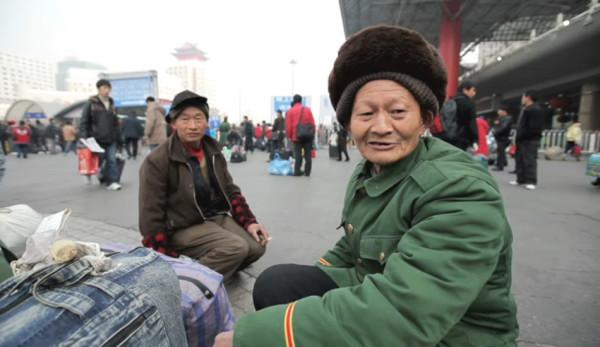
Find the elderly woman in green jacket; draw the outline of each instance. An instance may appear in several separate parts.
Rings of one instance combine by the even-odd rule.
[[[356,168],[348,184],[341,221],[345,235],[313,266],[287,264],[270,267],[257,279],[253,294],[257,312],[240,317],[233,332],[218,335],[215,346],[449,346],[515,346],[518,333],[515,304],[511,292],[511,253],[512,233],[506,218],[500,192],[492,177],[467,154],[439,140],[423,136],[445,98],[446,71],[437,51],[416,32],[398,27],[379,26],[366,29],[349,38],[341,48],[329,78],[329,92],[340,124],[349,129],[363,158]]]

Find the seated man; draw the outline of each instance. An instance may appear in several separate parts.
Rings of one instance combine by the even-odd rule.
[[[256,261],[264,254],[269,233],[256,220],[240,190],[233,182],[219,144],[209,136],[205,136],[208,125],[209,107],[205,98],[187,90],[176,95],[170,111],[165,117],[175,130],[169,139],[151,152],[140,169],[139,212],[139,224],[144,246],[153,248],[162,253],[174,256],[180,253],[196,259],[202,264],[222,274],[227,280],[237,271]]]

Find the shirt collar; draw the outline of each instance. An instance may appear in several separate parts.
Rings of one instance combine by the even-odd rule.
[[[425,147],[421,139],[413,152],[406,157],[390,165],[382,167],[380,171],[377,175],[373,176],[369,173],[372,163],[365,161],[362,164],[362,172],[359,176],[359,181],[356,188],[359,189],[364,187],[366,192],[369,197],[378,197],[401,181],[410,174],[413,169],[421,161],[422,153],[425,149]]]

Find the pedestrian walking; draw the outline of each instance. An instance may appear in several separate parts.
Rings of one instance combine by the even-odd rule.
[[[48,124],[46,126],[44,130],[44,136],[47,150],[51,154],[57,154],[58,138],[59,130],[55,123],[53,118],[49,118]]]
[[[510,182],[511,185],[518,185],[523,187],[528,190],[534,190],[537,186],[537,153],[543,128],[545,113],[543,109],[537,104],[537,94],[533,91],[526,91],[522,97],[522,111],[517,121],[516,140],[516,171],[517,176],[516,180]]]
[[[13,127],[12,131],[13,133],[13,141],[17,150],[17,158],[27,159],[31,144],[32,140],[32,132],[31,128],[27,125],[25,121],[21,120],[18,126]]]
[[[63,138],[65,143],[65,147],[63,152],[66,156],[70,151],[77,155],[76,149],[77,131],[73,125],[71,120],[67,120],[63,126],[62,131]]]
[[[310,176],[312,167],[312,153],[314,138],[316,131],[316,125],[310,108],[302,105],[302,96],[297,94],[293,96],[293,106],[288,112],[286,118],[286,133],[288,137],[293,144],[294,148],[294,157],[295,161],[294,176]],[[304,171],[302,171],[303,158],[305,162]]]
[[[45,136],[45,127],[39,119],[35,119],[35,125],[32,126],[32,142],[36,152],[43,152],[45,153],[49,151],[46,145]]]
[[[244,120],[242,124],[242,127],[244,131],[245,140],[244,149],[247,153],[249,151],[253,153],[254,151],[254,141],[255,131],[254,126],[252,122],[253,121],[248,118],[248,116],[244,116]]]
[[[227,146],[228,142],[228,137],[231,130],[231,126],[229,122],[228,123],[228,118],[229,117],[225,116],[222,123],[220,124],[219,129],[219,143],[223,146]]]
[[[124,139],[126,152],[128,156],[128,159],[137,159],[138,149],[138,144],[140,140],[144,135],[144,128],[141,122],[138,118],[136,112],[131,112],[128,116],[122,123],[121,128],[121,133]]]
[[[335,125],[336,129],[337,138],[338,152],[338,156],[337,160],[342,162],[342,154],[344,154],[346,158],[345,161],[350,161],[347,149],[347,142],[348,134],[347,130],[343,127],[337,125],[337,124]]]
[[[0,145],[1,149],[4,154],[4,155],[8,155],[10,152],[10,145],[9,141],[11,136],[11,131],[9,126],[2,120],[0,120]]]
[[[272,134],[271,157],[276,151],[280,151],[284,147],[285,131],[285,120],[283,117],[282,111],[278,109],[277,114],[272,127]]]
[[[581,148],[582,140],[583,136],[581,128],[581,124],[577,119],[573,124],[568,127],[566,134],[566,140],[567,140],[564,153],[566,154],[564,158],[566,161],[566,155],[569,154],[575,157],[578,162],[580,160],[581,152]]]
[[[506,153],[506,150],[510,144],[510,134],[512,126],[512,117],[509,113],[508,106],[501,106],[497,111],[497,117],[494,121],[493,126],[493,133],[497,146],[497,154],[495,166],[492,170],[497,171],[502,171],[508,165]]]
[[[167,125],[165,119],[165,110],[161,105],[156,102],[154,97],[150,96],[146,98],[147,108],[145,112],[146,121],[144,129],[144,133],[143,142],[149,146],[151,151],[167,140]]]
[[[121,138],[118,118],[116,112],[114,101],[110,96],[112,87],[109,81],[105,79],[100,79],[96,84],[98,94],[90,97],[83,110],[79,131],[80,137],[85,138],[94,137],[97,143],[103,148],[105,152],[100,154],[100,161],[99,166],[103,169],[99,176],[102,183],[106,185],[108,190],[121,190],[119,169],[117,165],[117,145]]]

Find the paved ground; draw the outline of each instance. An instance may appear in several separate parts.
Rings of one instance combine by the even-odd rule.
[[[568,162],[549,162],[540,160],[540,189],[531,192],[507,185],[512,176],[506,173],[495,174],[504,195],[507,213],[514,232],[513,288],[518,304],[521,329],[520,346],[600,346],[600,340],[600,243],[600,190],[589,185],[590,179],[584,175],[584,163]],[[238,314],[252,310],[250,295],[254,277],[270,265],[289,262],[311,264],[340,237],[341,232],[334,230],[338,224],[345,185],[357,159],[357,153],[351,151],[352,162],[346,163],[327,160],[325,151],[319,151],[312,178],[273,177],[266,174],[265,154],[260,152],[250,155],[247,163],[229,165],[235,180],[241,186],[255,213],[271,232],[273,239],[265,256],[227,287]],[[133,244],[139,243],[137,228],[137,171],[142,160],[127,162],[123,177],[123,191],[109,192],[95,185],[86,186],[77,174],[75,157],[39,155],[27,160],[8,159],[7,176],[0,185],[0,206],[26,202],[40,212],[49,213],[68,207],[73,208],[73,216],[67,225],[69,237],[100,242],[115,241]]]

